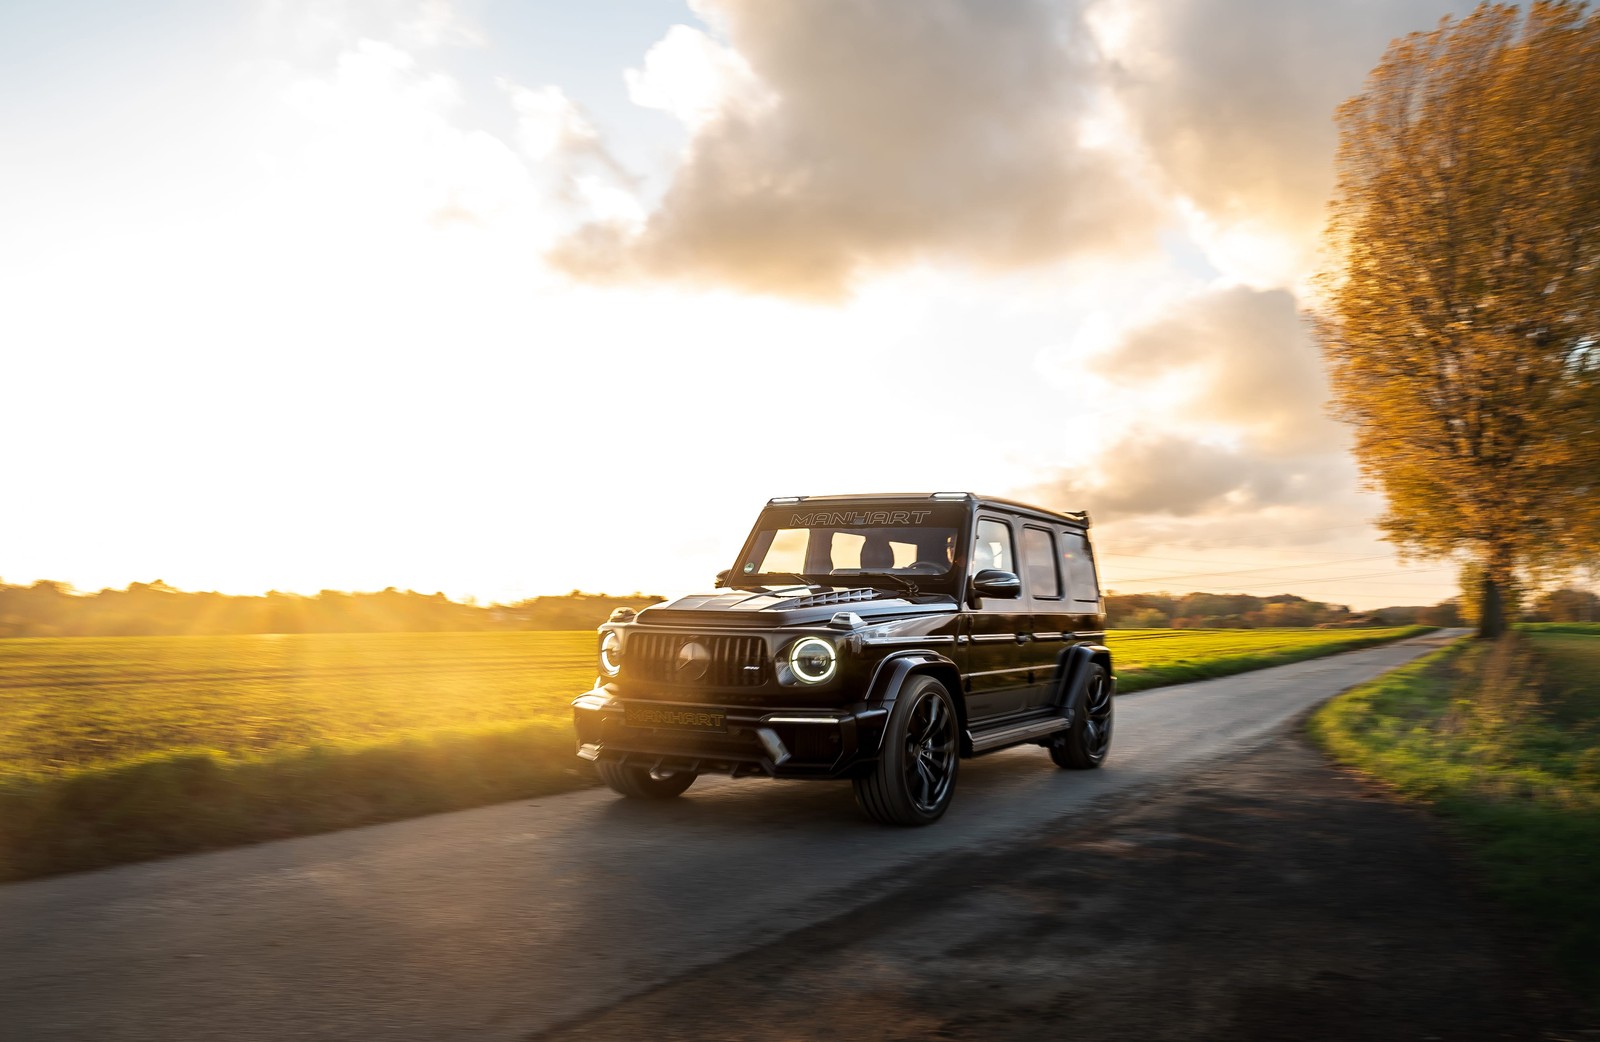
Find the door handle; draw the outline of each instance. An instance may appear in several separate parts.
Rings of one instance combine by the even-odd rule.
[[[1015,635],[1017,643],[1021,644],[1026,643],[1033,639],[1031,634],[1025,633],[1018,633]]]

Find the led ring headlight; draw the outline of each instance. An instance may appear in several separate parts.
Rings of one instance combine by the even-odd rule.
[[[618,633],[614,631],[607,631],[601,639],[599,651],[599,662],[601,670],[608,676],[616,676],[620,669],[620,663],[622,655],[622,641]]]
[[[795,677],[803,682],[815,684],[825,682],[833,676],[837,667],[837,654],[833,645],[828,641],[818,637],[805,637],[795,642],[790,649],[788,657],[789,666]]]

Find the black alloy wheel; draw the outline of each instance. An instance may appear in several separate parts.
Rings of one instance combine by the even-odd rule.
[[[923,676],[911,679],[896,700],[886,730],[880,756],[871,773],[854,781],[857,802],[870,817],[887,825],[918,826],[938,821],[950,804],[959,765],[959,724],[955,704],[946,688],[933,677]]]
[[[604,761],[597,761],[594,766],[602,781],[614,791],[626,797],[645,800],[664,800],[676,797],[688,789],[697,777],[695,773],[686,771],[672,772],[659,772],[642,766]]]
[[[1114,685],[1102,665],[1090,664],[1085,681],[1086,689],[1082,711],[1071,727],[1048,748],[1053,762],[1060,767],[1070,769],[1091,769],[1100,767],[1108,754],[1112,737],[1114,718]]]

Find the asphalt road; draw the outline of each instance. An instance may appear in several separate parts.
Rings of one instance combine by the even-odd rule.
[[[857,815],[848,785],[702,779],[678,802],[640,807],[599,789],[332,834],[0,887],[0,1040],[265,1039],[523,1039],[891,893],[907,870],[1011,840],[1043,825],[1089,814],[1118,796],[1159,785],[1267,740],[1300,711],[1465,632],[1448,633],[1236,677],[1121,696],[1111,758],[1100,772],[1059,771],[1036,746],[964,762],[954,805],[942,823],[920,830],[884,829]]]

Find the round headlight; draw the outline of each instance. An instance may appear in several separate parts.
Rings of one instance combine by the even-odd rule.
[[[788,656],[790,668],[796,677],[805,683],[822,683],[834,675],[837,665],[837,654],[832,643],[817,637],[805,637],[795,643],[791,648]]]
[[[622,639],[616,631],[607,631],[601,639],[599,653],[599,661],[601,670],[608,676],[616,676],[619,672],[622,655]]]

